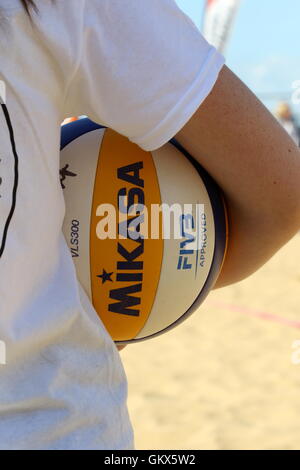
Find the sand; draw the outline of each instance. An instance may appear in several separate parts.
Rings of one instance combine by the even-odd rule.
[[[155,339],[127,346],[121,353],[129,384],[128,406],[135,433],[136,449],[300,449],[300,363],[300,356],[292,346],[300,337],[300,235],[297,235],[259,271],[243,282],[211,292],[205,302],[194,315],[172,331]]]

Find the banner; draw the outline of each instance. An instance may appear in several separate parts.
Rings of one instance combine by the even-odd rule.
[[[203,22],[203,28],[202,33],[209,43],[213,45],[222,53],[223,53],[227,44],[230,32],[232,28],[235,15],[239,6],[240,0],[206,0]]]

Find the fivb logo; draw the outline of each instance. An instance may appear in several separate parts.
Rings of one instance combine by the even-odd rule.
[[[0,340],[0,365],[6,365],[6,346],[5,342]]]
[[[0,80],[0,104],[5,104],[6,102],[6,86],[4,81]]]

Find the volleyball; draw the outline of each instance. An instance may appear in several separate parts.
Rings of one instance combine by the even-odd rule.
[[[84,118],[61,126],[60,180],[65,202],[65,216],[63,224],[63,233],[75,266],[77,277],[102,322],[114,341],[119,344],[123,344],[145,340],[166,332],[178,325],[196,311],[213,287],[219,275],[226,254],[228,227],[224,198],[219,187],[202,167],[173,139],[157,150],[148,152],[116,132]]]

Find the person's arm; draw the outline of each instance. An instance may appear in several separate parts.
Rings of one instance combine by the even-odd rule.
[[[220,287],[240,281],[257,270],[300,229],[300,152],[292,140],[268,110],[230,69],[224,66],[214,87],[206,99],[188,122],[174,138],[197,160],[204,166],[224,191],[229,213],[230,236],[227,256],[216,287]]]

